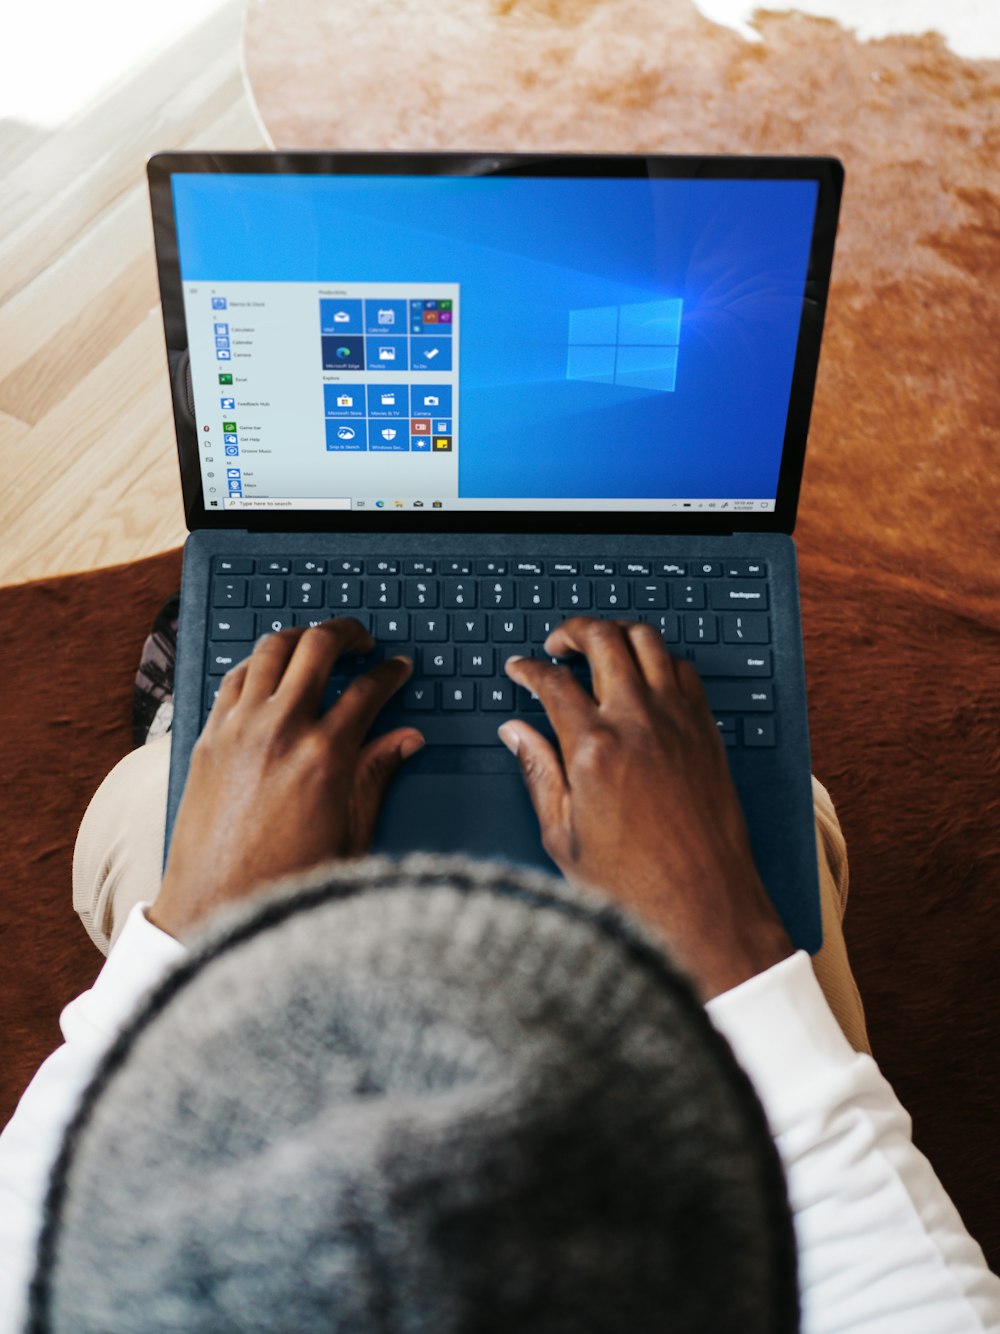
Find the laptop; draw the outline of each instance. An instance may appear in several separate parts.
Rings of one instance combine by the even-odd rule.
[[[262,632],[350,614],[373,630],[376,654],[338,663],[323,706],[382,653],[409,653],[415,673],[375,729],[415,724],[428,742],[393,781],[375,834],[376,851],[449,850],[552,868],[517,763],[497,738],[497,726],[515,716],[546,729],[540,703],[503,674],[506,656],[538,653],[549,630],[571,614],[637,618],[657,626],[669,651],[696,663],[724,743],[761,876],[796,946],[815,952],[822,943],[794,526],[844,172],[835,158],[769,157],[197,152],[156,154],[147,166],[188,538],[185,544],[167,823],[167,846],[195,743],[226,671],[249,654]]]

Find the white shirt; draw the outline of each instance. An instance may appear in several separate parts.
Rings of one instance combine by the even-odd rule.
[[[786,1172],[797,1234],[803,1334],[957,1334],[1000,1333],[1000,1279],[988,1272],[981,1249],[970,1237],[929,1163],[911,1142],[911,1121],[872,1059],[852,1050],[821,993],[807,954],[800,952],[708,1003],[707,1011],[752,1079],[766,1111]],[[100,1057],[143,996],[186,951],[180,943],[148,923],[144,903],[134,907],[95,984],[64,1008],[59,1021],[66,1042],[43,1062],[0,1138],[0,1334],[21,1329],[49,1172],[67,1122]]]

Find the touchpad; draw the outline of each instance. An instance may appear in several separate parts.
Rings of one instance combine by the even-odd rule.
[[[535,865],[551,873],[559,874],[542,847],[537,819],[521,774],[485,773],[407,773],[405,767],[391,782],[376,830],[372,851],[399,855],[415,851],[457,852]]]

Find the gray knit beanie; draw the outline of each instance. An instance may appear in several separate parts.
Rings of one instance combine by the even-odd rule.
[[[280,885],[223,916],[153,993],[104,1058],[69,1127],[51,1179],[31,1296],[29,1330],[98,1334],[288,1330],[292,1334],[643,1334],[647,1331],[710,1334],[779,1334],[799,1328],[794,1239],[779,1161],[753,1088],[687,986],[646,931],[602,899],[542,875],[509,866],[424,855],[328,865]]]

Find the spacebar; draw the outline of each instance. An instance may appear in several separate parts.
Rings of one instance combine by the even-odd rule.
[[[372,728],[371,735],[379,735],[402,726],[411,726],[422,732],[428,746],[485,746],[502,745],[497,733],[498,726],[516,715],[494,713],[489,715],[469,714],[442,715],[423,713],[406,714],[395,711],[386,711],[379,716]],[[530,721],[534,722],[540,716],[535,714]]]

